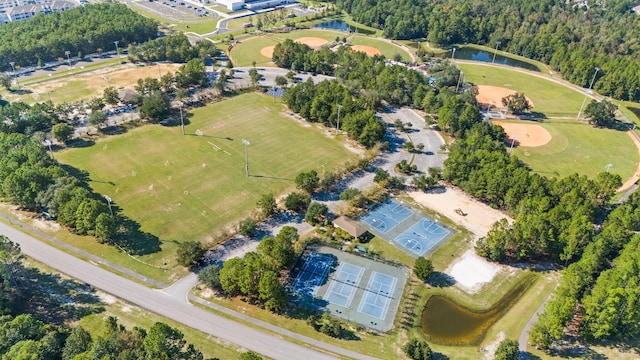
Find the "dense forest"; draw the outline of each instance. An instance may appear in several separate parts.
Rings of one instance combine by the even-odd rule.
[[[21,66],[36,65],[39,61],[46,62],[66,57],[65,52],[69,51],[72,57],[78,54],[88,54],[102,51],[115,50],[115,41],[119,42],[120,49],[132,43],[142,43],[157,37],[157,24],[154,20],[144,17],[129,9],[126,5],[118,4],[90,4],[70,10],[46,15],[38,15],[28,20],[0,25],[0,70],[10,70],[10,61]]]
[[[360,23],[384,30],[385,36],[398,39],[424,39],[441,46],[463,43],[476,43],[494,47],[500,41],[500,49],[549,64],[569,81],[584,87],[588,86],[596,67],[600,67],[594,88],[601,94],[624,100],[640,101],[640,16],[630,10],[638,1],[630,0],[586,1],[542,0],[538,1],[516,0],[498,0],[490,3],[480,0],[393,0],[385,1],[363,0],[337,0],[337,4],[348,12]]]

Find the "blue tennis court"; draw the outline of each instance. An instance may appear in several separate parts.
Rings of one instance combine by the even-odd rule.
[[[325,300],[333,304],[345,307],[349,307],[352,301],[365,269],[362,267],[347,263],[342,262],[337,272],[337,273],[331,281],[328,289],[324,297]]]
[[[383,234],[385,234],[395,227],[414,213],[414,211],[406,206],[395,201],[391,200],[373,209],[366,215],[361,218],[361,221]]]
[[[396,286],[397,278],[373,271],[368,283],[358,308],[358,312],[360,312],[382,320],[386,317],[390,302],[393,298],[394,287]]]
[[[393,240],[405,249],[405,250],[418,256],[422,256],[435,247],[452,233],[450,230],[434,221],[426,218],[423,218]]]
[[[297,293],[313,296],[315,295],[318,289],[325,281],[330,269],[334,262],[333,258],[327,255],[321,254],[311,254],[306,260],[301,270],[298,274],[292,286],[292,290]]]

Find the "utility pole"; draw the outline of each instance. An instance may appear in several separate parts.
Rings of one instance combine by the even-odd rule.
[[[341,104],[337,104],[338,112],[337,122],[336,129],[336,137],[338,134],[340,122],[340,110],[342,106]]]

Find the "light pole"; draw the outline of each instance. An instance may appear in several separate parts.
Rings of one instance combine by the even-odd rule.
[[[185,128],[183,118],[183,114],[182,107],[183,109],[183,104],[180,100],[178,103],[180,111],[181,126],[182,130],[182,134],[185,135]]]
[[[590,83],[589,88],[585,94],[585,96],[577,117],[576,120],[579,120],[584,106],[586,102],[587,98],[587,94],[590,94],[591,92],[592,87],[598,72],[600,71],[600,68],[599,67],[595,67],[595,72],[593,77]]]
[[[66,50],[68,51],[65,51],[65,55],[67,56],[68,60],[68,65],[71,66],[70,57],[70,51]]]
[[[15,62],[11,62],[9,63],[12,68],[13,72],[13,76],[17,77],[16,78],[16,82],[19,88],[19,82],[18,78],[15,73]]]
[[[613,164],[609,163],[611,164],[608,164],[605,166],[606,170],[606,172],[610,172],[609,171],[613,166]]]
[[[517,139],[517,135],[514,135],[512,139],[511,146],[510,144],[510,149],[509,153],[511,154],[514,146],[514,144]]]
[[[462,81],[463,75],[463,71],[460,71],[459,76],[459,77],[456,87],[456,94],[458,91],[458,89]]]
[[[110,78],[106,76],[104,76],[103,79],[108,83],[108,87],[111,87],[110,82]]]
[[[451,60],[454,60],[456,48],[455,46],[452,50],[452,55]]]
[[[113,218],[113,214],[111,205],[112,199],[107,195],[103,195],[104,199],[107,201],[110,213]]]
[[[336,136],[338,135],[340,120],[340,110],[342,106],[341,104],[337,104],[338,112],[337,122],[336,129]]]
[[[245,169],[246,177],[250,176],[249,175],[248,155],[248,148],[247,148],[250,143],[248,140],[244,139],[242,139],[242,143],[244,144],[245,150]]]
[[[497,51],[498,48],[501,43],[501,41],[497,41],[496,43],[496,47],[495,48],[493,57],[492,62],[493,64],[495,61],[495,59]]]
[[[114,41],[114,42],[116,49],[116,55],[120,55],[118,53],[119,49],[118,46],[119,41]]]

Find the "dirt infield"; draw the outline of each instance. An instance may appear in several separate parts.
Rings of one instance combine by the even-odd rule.
[[[502,108],[502,98],[516,93],[516,91],[509,89],[501,87],[482,85],[477,85],[478,90],[478,94],[476,98],[479,103],[485,106],[491,104],[492,107]],[[525,96],[530,105],[534,108],[534,104],[531,99]]]
[[[492,121],[492,124],[502,127],[508,136],[505,140],[509,145],[513,141],[514,145],[526,147],[535,147],[542,146],[548,143],[552,138],[551,134],[541,126],[536,124],[515,123],[496,121]]]
[[[312,48],[316,49],[328,43],[328,41],[324,39],[316,37],[302,37],[295,40],[297,42],[308,45]]]
[[[350,47],[355,51],[361,52],[365,52],[368,56],[380,55],[381,51],[375,48],[370,46],[360,45],[354,45]]]
[[[270,59],[272,59],[275,46],[269,46],[262,48],[260,52],[261,55],[266,57]]]

